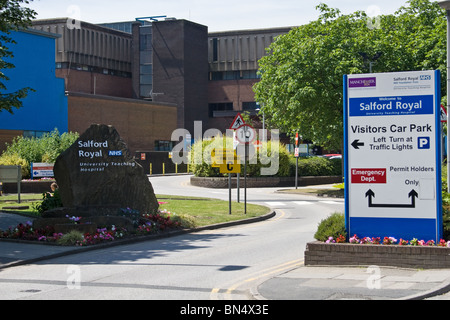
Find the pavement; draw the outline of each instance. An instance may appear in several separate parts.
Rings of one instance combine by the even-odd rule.
[[[250,290],[253,298],[259,300],[424,300],[450,300],[450,269],[434,269],[430,270],[387,267],[364,267],[306,266],[300,263],[291,269],[270,276],[255,284]],[[105,246],[79,247],[68,247],[22,242],[14,242],[1,240],[0,245],[0,269],[12,267],[77,253],[87,250],[101,249]],[[0,213],[0,230],[7,230],[10,226],[14,227],[21,223],[26,223],[29,218],[14,214]]]

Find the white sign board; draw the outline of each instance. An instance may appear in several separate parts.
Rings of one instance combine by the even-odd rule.
[[[31,175],[32,179],[36,178],[49,177],[54,177],[54,173],[53,170],[54,164],[46,163],[32,163],[31,166]]]
[[[442,235],[441,202],[440,127],[440,76],[438,71],[421,71],[419,72],[408,72],[352,75],[344,76],[345,149],[346,217],[347,229],[350,237],[356,234],[360,237],[392,237],[410,240],[414,238],[438,241]]]

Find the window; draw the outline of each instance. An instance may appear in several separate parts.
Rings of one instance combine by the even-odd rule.
[[[172,141],[160,140],[156,140],[155,143],[155,151],[171,151],[173,147],[173,143]]]
[[[218,60],[218,38],[213,38],[213,62],[219,61]]]
[[[243,70],[245,71],[241,71],[241,79],[257,79],[259,78],[257,74],[257,70]]]
[[[44,131],[39,131],[25,130],[23,133],[23,137],[26,138],[40,138],[50,132]]]
[[[247,110],[250,111],[255,110],[259,107],[256,102],[243,102],[242,105],[243,110]]]
[[[223,73],[223,80],[235,80],[239,79],[240,76],[239,71],[227,71]]]
[[[151,75],[145,74],[141,74],[140,77],[140,84],[143,85],[152,85],[153,81],[152,83],[152,75],[150,74]]]
[[[233,109],[233,103],[229,102],[231,103],[210,103],[209,106],[209,116],[212,117],[214,116],[214,111],[232,111]]]
[[[239,80],[240,78],[240,72],[238,71],[226,71],[222,72],[211,72],[210,75],[210,80],[214,81],[221,80]]]

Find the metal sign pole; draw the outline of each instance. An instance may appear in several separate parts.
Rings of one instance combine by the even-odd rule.
[[[240,203],[240,173],[237,173],[237,202]]]
[[[231,216],[232,212],[232,207],[231,200],[232,202],[231,187],[231,173],[228,174],[228,178],[229,194],[229,213]]]
[[[248,143],[246,143],[245,146],[245,156],[244,175],[244,214],[247,214],[247,167],[248,149]]]
[[[296,165],[295,182],[295,188],[298,189],[298,171],[299,153],[299,148],[298,150],[299,142],[299,135],[297,131],[295,139],[295,147]]]

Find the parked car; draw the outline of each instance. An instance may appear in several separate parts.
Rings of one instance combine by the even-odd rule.
[[[327,155],[323,155],[321,156],[329,159],[342,159],[342,155],[340,154],[325,154]]]

